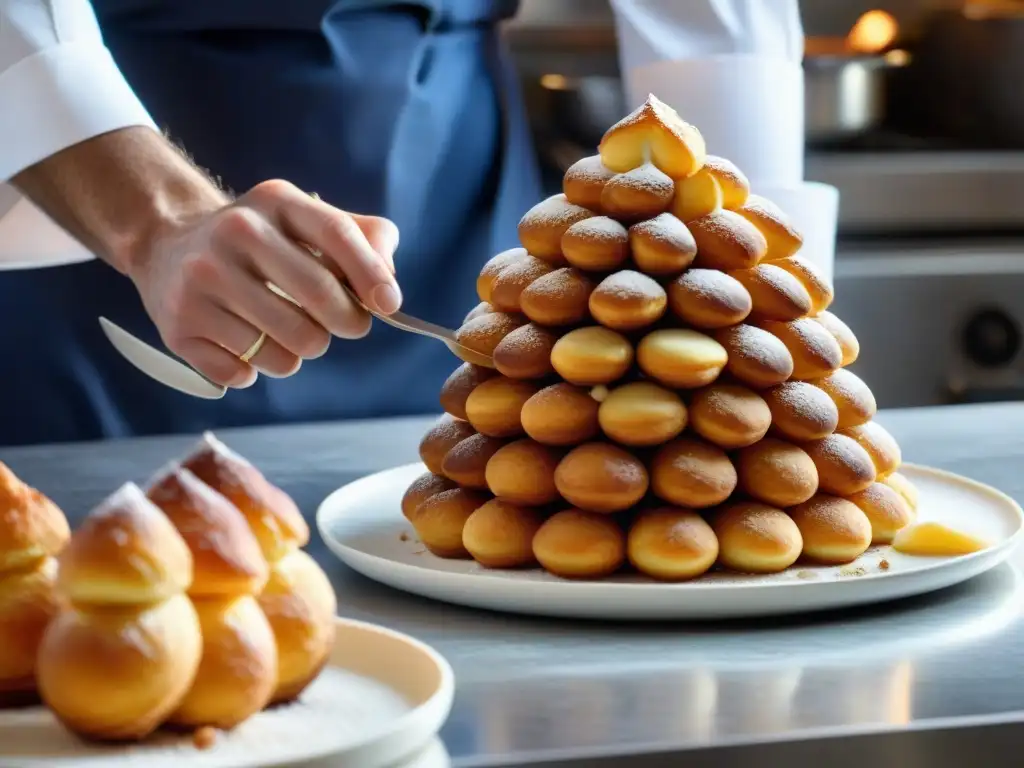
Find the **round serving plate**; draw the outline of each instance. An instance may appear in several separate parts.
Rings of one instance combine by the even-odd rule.
[[[63,728],[45,707],[0,710],[0,768],[119,768],[138,765],[142,768],[179,768],[184,762],[197,768],[265,768],[281,766],[328,765],[349,768],[400,768],[404,766],[436,768],[445,751],[435,737],[449,715],[454,693],[454,675],[448,663],[432,648],[405,635],[367,623],[338,619],[335,647],[325,669],[296,703],[262,711],[229,733],[218,733],[214,745],[204,750],[196,747],[191,736],[160,733],[140,744],[118,746],[86,744]]]
[[[887,547],[873,547],[853,563],[842,566],[796,566],[782,573],[765,576],[714,572],[692,582],[674,584],[654,582],[638,575],[626,574],[599,581],[567,581],[538,570],[489,571],[473,561],[440,559],[426,551],[401,513],[400,502],[408,485],[426,469],[419,462],[364,477],[335,491],[320,506],[317,516],[318,528],[331,550],[352,569],[374,580],[403,591],[459,605],[515,613],[610,620],[716,620],[790,614],[877,603],[945,588],[979,575],[1006,560],[1022,536],[1024,514],[1016,501],[991,487],[945,471],[908,464],[899,470],[918,488],[920,499],[918,520],[941,522],[990,542],[989,548],[966,556],[937,558],[902,555]]]

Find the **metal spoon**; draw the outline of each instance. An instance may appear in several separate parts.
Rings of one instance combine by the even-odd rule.
[[[433,323],[420,319],[399,311],[389,315],[377,312],[365,305],[356,293],[346,282],[342,281],[342,286],[351,299],[374,317],[389,325],[404,331],[429,337],[441,341],[459,358],[472,364],[493,369],[495,366],[492,358],[460,344],[456,339],[455,331]],[[267,287],[281,297],[299,306],[298,302],[272,283],[267,283]],[[319,256],[312,248],[310,253]]]

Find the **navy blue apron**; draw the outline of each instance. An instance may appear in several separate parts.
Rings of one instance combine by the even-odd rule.
[[[540,198],[540,184],[513,70],[500,41],[497,22],[514,14],[517,0],[335,0],[221,0],[203,3],[174,0],[93,0],[106,40],[126,77],[160,126],[233,190],[242,191],[267,178],[285,178],[341,208],[392,218],[402,231],[396,264],[408,310],[454,328],[473,303],[478,268],[491,254],[515,244],[517,219]],[[0,444],[19,444],[198,430],[239,425],[424,413],[437,410],[439,386],[458,362],[441,344],[376,323],[369,337],[359,341],[335,340],[329,353],[285,381],[262,377],[252,388],[232,392],[222,401],[201,401],[167,389],[132,369],[107,343],[95,321],[101,313],[155,344],[159,339],[131,283],[101,262],[0,274],[0,296],[7,321],[0,342],[6,373],[0,381]]]

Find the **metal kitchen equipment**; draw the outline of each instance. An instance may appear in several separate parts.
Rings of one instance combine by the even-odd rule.
[[[1021,88],[1021,75],[1024,70],[1024,2],[979,2],[975,0],[958,9],[945,9],[931,14],[924,25],[919,44],[919,51],[912,69],[915,91],[922,102],[923,118],[938,134],[978,146],[1024,149],[1024,93]]]
[[[848,140],[862,135],[880,126],[884,122],[886,107],[886,82],[890,71],[904,64],[902,57],[864,54],[806,55],[803,62],[805,94],[805,137],[809,144],[820,144]]]

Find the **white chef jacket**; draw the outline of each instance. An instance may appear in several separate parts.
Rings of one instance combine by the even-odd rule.
[[[103,42],[98,23],[88,0],[0,0],[0,180],[9,179],[29,166],[65,148],[110,131],[133,126],[155,126],[145,108],[130,88]],[[623,48],[623,68],[678,54],[678,40],[693,38],[699,56],[711,38],[736,39],[735,30],[713,28],[748,24],[753,16],[777,15],[783,19],[798,15],[798,0],[613,0]],[[92,258],[91,254],[8,184],[0,183],[0,268],[73,262]],[[655,17],[663,33],[659,39],[637,35],[630,22]]]

